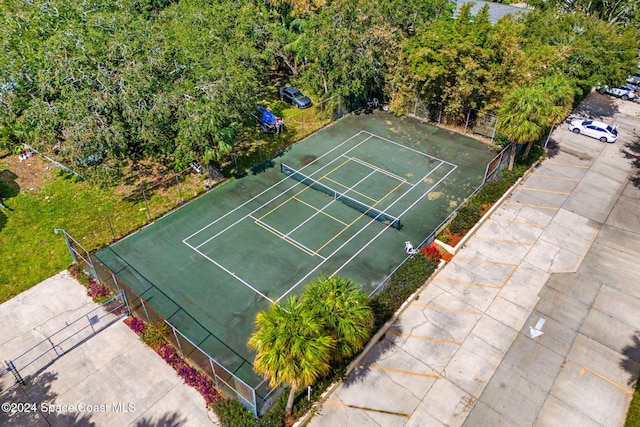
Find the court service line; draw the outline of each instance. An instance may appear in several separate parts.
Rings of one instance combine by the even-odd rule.
[[[284,234],[278,230],[273,227],[254,217],[250,217],[254,220],[256,224],[262,227],[268,231],[274,234],[278,237],[286,241],[311,256],[317,256],[320,258],[324,259],[324,257],[297,241]]]
[[[379,370],[398,373],[416,376],[421,376],[436,379],[440,378],[439,377],[438,375],[422,373],[397,369],[393,368],[384,367],[376,365],[370,365],[369,367],[370,369]]]
[[[407,182],[407,179],[392,173],[384,169],[378,167],[362,160],[358,158],[354,157],[347,156],[343,154],[342,157],[345,157],[350,160],[360,164],[374,170],[400,181]]]
[[[277,301],[279,301],[291,292],[299,285],[303,282],[325,263],[327,261],[324,260],[311,270],[290,288],[289,290],[279,297]],[[331,275],[333,276],[338,272],[359,254],[382,234],[391,227],[384,227],[374,238],[369,240],[367,244],[362,247],[359,251],[348,260],[337,270]],[[326,258],[329,259],[371,225],[376,221],[371,221],[366,224]],[[451,174],[458,166],[454,166],[447,174],[431,187],[428,191],[405,210],[399,217],[400,217],[410,209],[436,186]],[[416,187],[411,185],[411,188],[401,195],[392,203],[386,208],[388,209],[397,203]],[[428,176],[436,171],[444,162],[442,162],[436,168],[429,172]]]
[[[370,132],[366,131],[363,131],[370,135],[401,147],[420,154],[426,157],[446,163],[450,165],[451,166],[457,167],[457,166],[449,162],[445,161],[442,159],[432,156],[420,151],[410,147],[407,147],[403,145],[391,140]]]
[[[338,402],[330,401],[326,401],[323,403],[328,405],[339,406],[354,409],[364,410],[365,411],[381,413],[391,415],[399,416],[409,418],[411,414],[395,412],[384,410],[370,408],[342,403]]]
[[[322,214],[335,221],[345,226],[346,226],[350,225],[332,215],[328,214],[328,213],[323,211]],[[294,199],[302,204],[307,206],[312,209],[316,210],[319,209],[315,206],[303,200],[296,197],[297,198]]]
[[[243,207],[252,202],[259,197],[291,178],[285,177],[248,200],[202,228],[183,239],[183,243],[196,235]],[[362,130],[327,152],[308,164],[299,169],[301,171],[346,144],[361,134],[365,133],[370,135],[369,133]],[[280,192],[278,195],[262,205],[259,209],[265,206],[291,189],[288,189],[284,192]],[[347,151],[348,152],[356,148],[373,137],[371,135],[365,139]],[[226,229],[228,229],[245,218],[242,218]],[[332,163],[331,162],[324,167],[326,167]],[[295,185],[290,188],[293,188],[297,185]]]
[[[369,196],[368,195],[354,189],[351,189],[351,192],[357,194],[357,195],[375,202],[377,199],[374,198]],[[346,187],[348,186],[327,176],[325,179],[332,182],[337,185],[346,189],[350,187]]]
[[[288,233],[287,232],[287,236],[299,229],[301,227],[308,222],[322,211],[333,203],[333,202],[338,201],[338,199],[334,197],[331,201],[319,210],[318,211],[316,207],[317,212],[310,216],[304,221],[294,228]],[[375,173],[375,171],[371,171],[368,175],[364,177],[350,188],[342,194],[345,194],[352,188],[356,186],[362,182]],[[324,178],[325,177],[321,177],[320,179]]]
[[[363,213],[359,216],[346,227],[322,245],[320,248],[316,249],[318,252],[325,248],[328,245],[338,237],[349,228],[356,222],[368,214]],[[406,183],[400,182],[396,187],[392,189],[385,195],[379,200],[375,203],[370,206],[373,208],[384,200],[397,189]],[[378,220],[377,219],[378,214],[374,220]],[[384,212],[381,209],[380,212]]]
[[[401,218],[410,210],[433,190],[452,173],[457,169],[457,165],[453,165],[453,168],[446,174],[429,188],[423,195],[416,200],[397,217]],[[344,263],[331,275],[333,276],[339,272],[381,235],[388,229],[388,227],[380,231],[373,239],[372,239]],[[419,184],[424,181],[427,177],[440,167],[444,163],[451,165],[450,163],[442,161],[436,168],[430,172],[417,183],[411,186],[411,189],[406,192],[392,203],[388,208],[392,206]]]
[[[217,266],[228,274],[236,279],[252,290],[265,299],[272,303],[276,302],[252,286],[247,282],[241,278],[236,275],[235,272],[232,272],[225,267],[220,264],[188,243],[183,242],[188,246],[203,257],[211,262]]]

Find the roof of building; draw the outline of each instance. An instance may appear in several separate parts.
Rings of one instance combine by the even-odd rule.
[[[494,24],[502,17],[509,14],[524,14],[529,12],[532,10],[527,8],[480,0],[455,0],[456,6],[456,10],[454,13],[454,18],[458,16],[460,8],[467,3],[472,3],[471,14],[476,15],[485,4],[489,4],[489,18],[491,23]]]

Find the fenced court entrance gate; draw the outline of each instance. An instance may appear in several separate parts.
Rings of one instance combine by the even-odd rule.
[[[17,382],[24,385],[25,378],[35,375],[43,370],[59,358],[120,319],[128,315],[123,293],[119,292],[100,306],[90,311],[70,322],[66,322],[65,326],[36,343],[21,354],[5,362],[8,370],[13,374]]]
[[[75,250],[75,257],[92,269],[103,283],[124,291],[131,310],[146,320],[165,322],[173,329],[169,341],[213,378],[224,393],[237,398],[255,413],[261,413],[273,396],[265,381],[252,370],[254,355],[245,344],[253,330],[255,314],[292,294],[299,294],[307,283],[321,274],[342,276],[359,283],[364,291],[371,294],[381,289],[390,273],[406,259],[405,242],[410,240],[416,248],[433,234],[435,229],[483,183],[488,163],[497,154],[494,150],[470,138],[425,124],[418,120],[377,112],[348,116],[292,147],[267,169],[228,183],[164,217],[153,224],[95,254],[77,256],[83,251]]]

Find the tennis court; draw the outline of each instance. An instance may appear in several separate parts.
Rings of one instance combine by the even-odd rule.
[[[481,183],[487,163],[494,157],[495,152],[476,141],[408,118],[397,118],[381,111],[370,115],[348,116],[291,148],[266,171],[231,182],[188,204],[144,229],[96,254],[98,258],[194,343],[255,389],[263,380],[252,371],[253,355],[246,346],[256,313],[292,294],[299,294],[307,283],[321,274],[337,274],[355,280],[368,292],[373,292],[390,272],[406,257],[404,242],[409,240],[416,246],[462,201]]]

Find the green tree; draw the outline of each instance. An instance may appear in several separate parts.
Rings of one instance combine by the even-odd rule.
[[[334,338],[325,334],[325,326],[323,320],[316,317],[301,300],[292,295],[284,306],[279,303],[273,304],[268,311],[264,311],[257,314],[255,319],[256,329],[249,339],[248,344],[250,348],[257,351],[253,369],[268,379],[271,387],[278,387],[282,384],[290,385],[290,392],[285,411],[286,416],[291,416],[295,395],[301,389],[312,384],[320,377],[328,373],[330,368],[331,355],[336,343]]]
[[[512,142],[512,148],[510,154],[509,171],[513,168],[515,158],[516,148],[518,144],[531,144],[542,137],[549,124],[549,114],[552,108],[552,105],[546,93],[539,87],[522,87],[514,90],[510,93],[506,95],[498,114],[498,130],[508,136]]]
[[[369,305],[367,295],[360,290],[357,284],[347,279],[334,276],[329,277],[323,276],[310,283],[305,289],[303,295],[303,302],[318,319],[324,322],[326,333],[335,339],[336,345],[332,357],[335,361],[351,357],[360,350],[370,337],[372,332],[374,319],[372,310]]]

